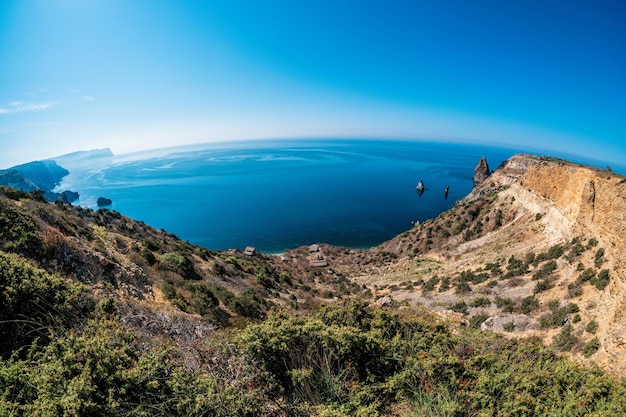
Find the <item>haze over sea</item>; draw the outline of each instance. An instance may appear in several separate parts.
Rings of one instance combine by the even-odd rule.
[[[75,204],[96,209],[96,199],[104,195],[114,202],[109,208],[158,228],[162,228],[186,240],[212,250],[255,246],[258,250],[273,253],[311,243],[327,243],[355,248],[372,247],[412,227],[411,222],[429,219],[448,209],[471,191],[473,171],[480,158],[485,156],[492,170],[517,151],[508,149],[472,145],[413,141],[312,139],[297,140],[254,141],[177,147],[82,161],[67,158],[58,162],[71,171],[58,188],[78,191],[81,197]],[[421,196],[415,188],[420,178],[427,188]],[[448,196],[443,192],[449,184]]]

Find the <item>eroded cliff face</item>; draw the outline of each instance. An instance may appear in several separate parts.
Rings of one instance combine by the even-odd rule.
[[[602,345],[594,359],[608,369],[623,375],[626,373],[626,178],[609,172],[559,161],[542,161],[530,156],[515,156],[513,163],[519,167],[526,166],[525,170],[519,171],[519,178],[512,183],[511,192],[522,205],[528,200],[529,193],[545,200],[543,206],[560,214],[565,220],[557,223],[564,238],[575,236],[587,236],[596,238],[599,242],[598,246],[605,250],[604,261],[601,267],[609,270],[611,279],[604,291],[586,291],[579,305],[589,318],[597,321],[600,325],[597,335]],[[514,176],[509,173],[503,172],[509,179]]]
[[[592,361],[614,374],[626,376],[626,201],[626,178],[611,172],[578,165],[555,159],[526,155],[516,155],[504,163],[452,209],[437,218],[417,226],[377,248],[380,262],[389,259],[383,267],[366,269],[360,280],[379,289],[378,295],[422,305],[466,322],[478,316],[489,317],[490,329],[514,336],[539,336],[549,345],[567,322],[577,343],[570,353],[573,358],[587,364]],[[566,316],[562,323],[551,327],[542,324],[555,308],[575,304],[578,311]],[[602,289],[581,280],[582,270],[592,270],[596,276],[603,270],[607,270],[610,278],[607,286]],[[561,248],[563,253],[548,261],[532,262],[527,260],[549,253],[552,248]],[[585,358],[583,346],[597,337],[601,345],[598,351]],[[525,269],[514,272],[511,260],[525,264]],[[549,261],[553,263],[554,269],[539,278]],[[586,327],[591,322],[598,322],[598,331],[590,332]],[[488,274],[483,281],[475,277]]]

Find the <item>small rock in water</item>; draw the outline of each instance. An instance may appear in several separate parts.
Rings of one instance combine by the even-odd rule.
[[[97,201],[97,204],[99,207],[108,206],[112,204],[112,200],[108,198],[104,197],[99,197]]]

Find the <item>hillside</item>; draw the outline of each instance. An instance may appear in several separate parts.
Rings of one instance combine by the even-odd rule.
[[[513,335],[538,335],[548,342],[569,322],[575,342],[569,351],[575,359],[584,363],[595,362],[616,375],[626,375],[625,261],[622,255],[625,251],[626,203],[626,180],[623,176],[558,160],[527,155],[516,155],[506,162],[451,210],[379,246],[364,258],[369,265],[381,260],[385,265],[366,268],[356,281],[370,285],[377,295],[424,305],[441,312],[458,311],[457,320],[477,324],[484,320],[483,327]],[[599,350],[585,358],[585,346],[599,342]]]
[[[626,408],[626,355],[624,229],[626,225],[626,179],[613,173],[532,155],[515,155],[450,210],[368,251],[322,245],[297,248],[278,255],[234,251],[217,252],[194,246],[173,235],[106,209],[95,211],[58,202],[49,203],[37,195],[0,186],[0,336],[0,415],[126,415],[149,414],[180,415],[530,415],[560,413],[571,415],[620,415]]]

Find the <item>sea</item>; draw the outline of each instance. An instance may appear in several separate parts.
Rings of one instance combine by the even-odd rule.
[[[296,139],[218,143],[176,147],[104,157],[97,155],[92,158],[61,158],[60,164],[70,171],[57,189],[77,191],[81,197],[73,204],[98,210],[96,202],[100,196],[113,200],[107,208],[149,225],[175,234],[182,239],[212,250],[222,250],[252,246],[261,252],[274,253],[313,243],[325,243],[359,249],[373,247],[413,227],[414,223],[433,218],[452,207],[472,190],[474,169],[481,157],[486,157],[491,170],[519,151],[489,146],[420,141],[386,140]],[[421,179],[426,188],[420,193],[415,187]]]

